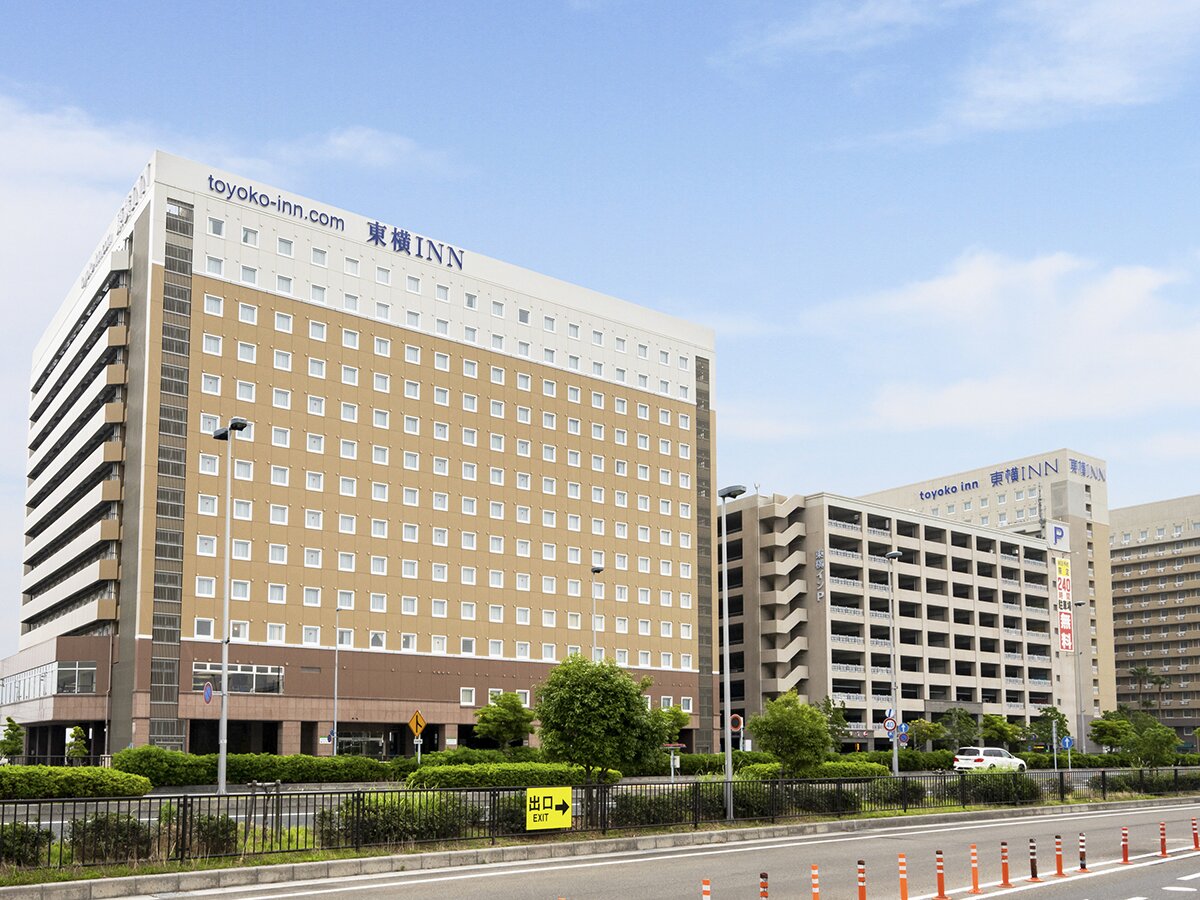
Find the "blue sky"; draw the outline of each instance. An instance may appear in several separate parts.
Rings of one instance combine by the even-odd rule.
[[[718,331],[718,479],[776,491],[861,493],[1067,445],[1108,460],[1112,506],[1200,492],[1199,392],[1194,389],[1200,321],[1194,282],[1200,269],[1200,3],[1159,1],[994,3],[959,0],[701,4],[580,0],[524,4],[33,4],[0,33],[0,258],[8,339],[0,368],[0,428],[12,436],[0,458],[0,590],[18,591],[28,362],[33,347],[151,150],[157,146],[383,220],[403,220],[454,244],[711,325]]]

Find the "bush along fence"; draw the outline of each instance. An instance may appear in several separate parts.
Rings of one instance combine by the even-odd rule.
[[[0,863],[18,867],[58,867],[255,855],[327,849],[408,848],[422,844],[461,841],[492,842],[505,838],[531,839],[564,832],[595,833],[653,827],[692,827],[727,821],[725,781],[704,780],[685,783],[591,784],[572,787],[568,828],[526,833],[527,788],[402,788],[347,791],[282,792],[277,785],[252,785],[251,791],[233,794],[54,800],[0,801]],[[800,780],[735,780],[732,785],[733,820],[769,822],[848,816],[859,814],[1090,801],[1149,795],[1200,793],[1200,768],[1072,772],[935,774]]]

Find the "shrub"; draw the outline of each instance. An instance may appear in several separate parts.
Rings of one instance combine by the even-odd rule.
[[[230,784],[246,784],[252,781],[295,783],[370,783],[388,780],[393,770],[385,763],[371,758],[351,756],[319,757],[301,754],[282,756],[270,754],[230,754],[227,761],[227,778]],[[154,787],[203,785],[217,783],[217,754],[196,755],[147,746],[119,751],[113,758],[113,769],[138,774],[150,779]]]
[[[474,765],[449,765],[421,766],[408,776],[407,785],[411,788],[464,788],[557,786],[578,785],[584,783],[584,772],[581,767],[563,763],[483,763]],[[615,783],[621,779],[621,773],[609,771],[606,783]]]
[[[747,764],[735,773],[735,778],[743,780],[779,780],[782,776],[782,764],[778,762]]]
[[[822,778],[872,778],[891,775],[890,767],[876,762],[853,760],[836,760],[822,763],[816,768],[815,777]]]
[[[33,799],[140,796],[149,792],[153,786],[146,778],[101,767],[1,766],[0,771],[0,799]]]
[[[621,793],[616,796],[609,814],[609,826],[616,827],[680,824],[693,821],[693,789],[685,788],[645,793]],[[735,797],[735,810],[737,805]]]
[[[494,833],[501,836],[510,835],[518,835],[526,833],[526,802],[524,796],[516,795],[495,795],[489,809],[489,824]]]
[[[710,775],[724,775],[724,753],[712,753],[708,754],[680,754],[680,773],[687,776]],[[731,753],[734,772],[737,772],[746,765],[774,762],[777,761],[773,755],[765,752],[735,750]]]
[[[868,785],[865,792],[865,799],[867,803],[879,808],[897,807],[902,808],[920,807],[923,803],[926,795],[925,786],[919,781],[909,778],[889,778],[876,779]]]
[[[981,772],[965,774],[968,803],[981,804],[1030,804],[1039,802],[1043,794],[1041,787],[1034,779],[1026,775],[1014,772],[1000,773]]]
[[[952,768],[954,753],[949,750],[922,751],[911,749],[902,749],[897,756],[900,772],[947,770]],[[882,751],[867,751],[845,754],[840,757],[840,761],[863,761],[875,763],[885,766],[891,772],[892,754],[890,750]]]
[[[47,861],[45,851],[53,841],[53,832],[48,829],[41,829],[38,824],[30,824],[18,822],[13,822],[0,825],[0,862],[11,865],[24,866],[36,866]]]
[[[113,813],[98,813],[85,818],[73,820],[69,828],[69,844],[73,860],[77,863],[118,862],[144,859],[150,856],[152,845],[151,827],[130,815]]]
[[[463,837],[481,820],[481,810],[463,797],[445,794],[420,792],[393,792],[348,798],[334,809],[318,811],[316,822],[317,833],[321,846],[328,848],[367,845],[394,845],[423,840],[449,839]]]
[[[1187,771],[1137,769],[1126,773],[1105,776],[1106,788],[1109,793],[1169,794],[1176,792],[1192,792],[1200,790],[1200,773]],[[1101,785],[1101,778],[1097,775],[1091,777],[1091,786],[1098,791]]]
[[[791,786],[789,797],[790,803],[795,807],[808,811],[824,814],[843,814],[857,812],[861,806],[860,796],[850,788],[827,784],[813,783],[799,783]]]
[[[192,855],[211,856],[231,855],[237,851],[238,828],[236,820],[225,814],[218,815],[200,815],[195,819],[193,831]]]
[[[408,775],[417,769],[417,762],[416,757],[409,757],[397,756],[388,761],[389,775],[389,781],[404,781]],[[423,757],[422,762],[426,762]]]

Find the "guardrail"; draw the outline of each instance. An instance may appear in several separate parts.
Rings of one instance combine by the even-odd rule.
[[[133,862],[258,855],[323,849],[404,848],[426,843],[495,842],[503,838],[533,839],[548,832],[526,830],[528,801],[541,789],[511,788],[432,790],[401,789],[283,792],[276,783],[229,795],[155,795],[139,798],[0,801],[0,863],[20,867],[61,867]],[[868,778],[759,781],[734,780],[731,793],[733,820],[770,822],[852,816],[857,814],[1105,800],[1113,796],[1200,793],[1200,768],[1149,770],[1085,770],[1021,773],[935,773]],[[667,826],[698,827],[727,820],[725,781],[703,780],[685,783],[656,782],[574,787],[571,794],[569,826],[549,833],[614,831]]]

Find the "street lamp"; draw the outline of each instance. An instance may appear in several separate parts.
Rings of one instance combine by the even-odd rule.
[[[231,637],[230,610],[231,574],[230,570],[231,552],[232,468],[232,450],[233,434],[245,430],[249,424],[245,418],[235,416],[230,418],[227,426],[218,428],[213,433],[213,439],[226,443],[226,473],[224,555],[223,613],[221,667],[221,700],[218,741],[218,794],[227,794],[227,769],[228,743],[229,645]]]
[[[1079,638],[1078,615],[1073,623],[1073,632],[1072,639],[1075,643],[1074,668],[1078,734],[1077,742],[1079,746],[1078,753],[1086,752],[1086,722],[1084,708],[1083,680],[1080,671],[1080,663],[1083,657],[1083,650]],[[1074,601],[1074,606],[1078,609],[1088,605],[1086,601]]]
[[[332,756],[338,755],[338,704],[340,661],[339,657],[340,649],[340,605],[335,604],[335,630],[334,634],[335,652],[334,660],[335,666],[333,677],[333,698],[332,749]]]
[[[733,777],[731,715],[730,661],[728,581],[729,564],[727,546],[726,501],[739,497],[747,491],[744,485],[733,485],[717,491],[721,502],[721,526],[722,592],[721,611],[723,654],[722,660],[723,694],[724,699],[723,708],[724,758],[726,816],[727,820],[733,820],[734,814],[732,781]]]
[[[899,638],[898,629],[898,592],[896,579],[895,562],[903,556],[899,550],[894,549],[885,554],[889,567],[890,595],[889,603],[890,631],[891,687],[895,724],[892,730],[892,776],[898,776],[899,772],[898,760],[899,726],[902,720],[900,705],[897,646]]]
[[[597,653],[596,603],[595,577],[604,571],[604,566],[591,566],[591,573],[590,586],[592,605],[592,619],[591,623],[592,639],[592,661],[595,662]]]

